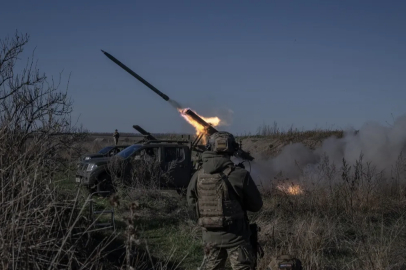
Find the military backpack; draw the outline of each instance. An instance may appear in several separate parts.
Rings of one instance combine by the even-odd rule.
[[[197,204],[198,224],[204,228],[209,229],[222,229],[236,220],[245,218],[245,214],[239,201],[230,199],[229,193],[230,191],[228,185],[228,176],[234,168],[232,167],[227,167],[223,172],[212,174],[205,173],[203,169],[198,173],[197,186],[197,190],[198,200]]]

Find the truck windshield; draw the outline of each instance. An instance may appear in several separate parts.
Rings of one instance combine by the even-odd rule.
[[[117,154],[119,156],[125,159],[129,157],[136,151],[141,148],[141,145],[134,145],[130,146],[126,148]]]
[[[113,147],[111,146],[107,146],[109,147],[106,147],[102,149],[97,153],[101,154],[105,154],[109,152]]]

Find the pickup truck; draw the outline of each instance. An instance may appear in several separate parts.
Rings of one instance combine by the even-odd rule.
[[[138,159],[148,162],[158,162],[160,169],[166,174],[166,179],[162,183],[161,188],[180,190],[186,188],[195,170],[195,163],[193,160],[191,146],[190,142],[184,141],[158,140],[145,141],[137,143],[127,147],[112,157],[93,158],[88,160],[82,160],[78,165],[75,180],[79,184],[87,187],[91,193],[96,192],[107,191],[114,192],[115,188],[112,181],[113,175],[123,179],[129,179],[129,172],[128,168],[132,165],[137,164]],[[120,164],[117,166],[111,166],[112,162]],[[119,171],[114,171],[116,167],[123,168]]]

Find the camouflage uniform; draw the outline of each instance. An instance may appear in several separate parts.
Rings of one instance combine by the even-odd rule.
[[[115,144],[116,146],[118,143],[118,142],[120,135],[116,129],[113,135]]]
[[[236,270],[244,270],[253,269],[255,257],[254,253],[250,244],[248,243],[244,243],[232,248],[211,248],[205,256],[202,264],[199,270],[213,269],[224,269],[227,257],[229,258],[232,268]]]
[[[223,269],[228,256],[233,269],[246,270],[253,269],[255,255],[249,242],[250,234],[246,211],[258,212],[262,206],[262,199],[260,194],[248,171],[238,167],[235,167],[229,174],[227,179],[230,186],[229,191],[230,199],[239,201],[245,214],[245,218],[235,220],[222,229],[216,229],[202,228],[203,241],[206,246],[205,251],[206,254],[200,269]],[[187,198],[189,206],[197,213],[198,198],[197,189],[197,182],[199,173],[203,170],[207,173],[212,174],[224,171],[228,167],[233,167],[233,163],[228,155],[219,154],[215,152],[207,151],[202,154],[202,169],[195,173],[189,184],[187,192]]]

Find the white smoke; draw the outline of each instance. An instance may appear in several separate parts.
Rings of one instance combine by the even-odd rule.
[[[406,154],[406,114],[395,120],[392,126],[387,127],[375,122],[369,122],[363,125],[358,132],[351,130],[345,131],[343,138],[331,137],[323,141],[322,146],[313,151],[300,143],[293,144],[285,146],[282,151],[276,158],[266,161],[257,161],[252,164],[251,174],[262,182],[264,178],[271,179],[279,173],[287,177],[292,178],[300,176],[304,168],[311,167],[319,163],[323,155],[327,156],[332,163],[341,168],[343,157],[349,165],[354,165],[361,155],[363,156],[363,162],[368,162],[375,166],[378,171],[389,172],[398,159],[401,153]]]
[[[233,121],[233,116],[234,112],[230,109],[222,108],[223,109],[218,109],[214,111],[214,115],[220,118],[221,122],[220,120],[219,126],[228,126],[232,125]]]
[[[337,164],[341,163],[343,158],[350,164],[354,164],[362,153],[364,162],[369,162],[376,166],[380,170],[388,170],[396,161],[401,153],[406,150],[406,115],[404,115],[395,120],[394,124],[390,127],[386,127],[376,122],[370,122],[363,125],[360,129],[358,133],[352,132],[348,132],[344,134],[343,138],[330,138],[324,141],[321,148],[318,149],[314,152],[319,156],[324,153],[328,156],[330,160]]]

